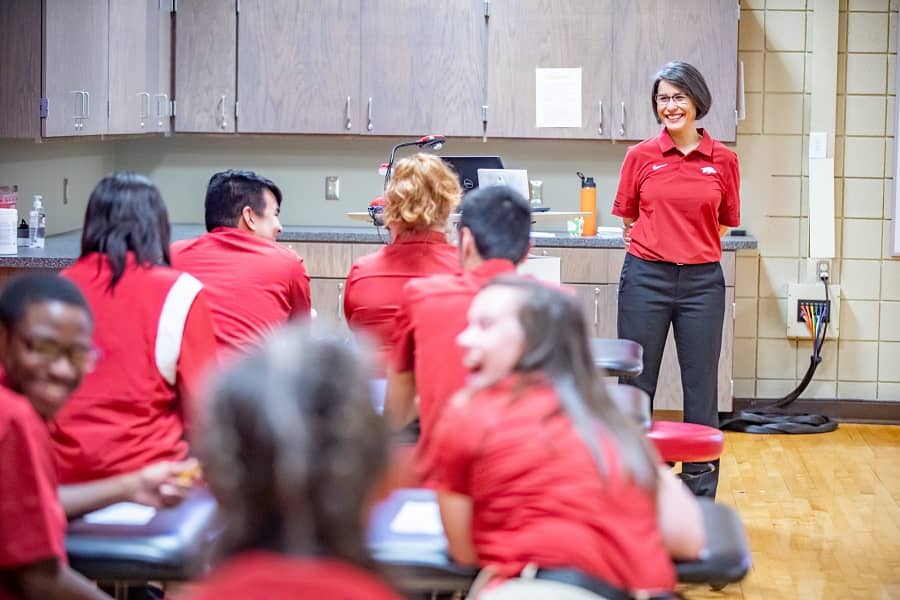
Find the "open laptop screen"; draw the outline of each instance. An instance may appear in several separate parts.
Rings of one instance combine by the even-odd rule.
[[[503,169],[503,163],[499,156],[441,156],[441,159],[447,163],[458,175],[463,194],[478,187],[478,169]]]

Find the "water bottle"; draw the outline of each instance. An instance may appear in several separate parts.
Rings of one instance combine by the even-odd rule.
[[[32,209],[29,213],[29,247],[34,248],[45,248],[46,223],[46,216],[43,210],[42,201],[42,196],[35,195],[33,201]]]
[[[593,177],[589,176],[586,177],[582,172],[576,172],[581,180],[580,201],[580,211],[587,214],[583,215],[582,237],[593,237],[597,234],[596,214],[597,210],[596,191],[596,185]]]

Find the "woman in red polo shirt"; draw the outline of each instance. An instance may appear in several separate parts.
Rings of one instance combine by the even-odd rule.
[[[717,427],[718,368],[725,303],[725,288],[721,265],[721,235],[740,222],[739,172],[737,155],[696,125],[696,120],[706,115],[713,101],[700,71],[685,62],[671,62],[658,71],[650,97],[658,121],[664,126],[659,135],[627,149],[612,212],[623,219],[627,251],[618,286],[618,336],[642,344],[644,367],[641,376],[621,382],[635,385],[654,397],[668,330],[672,324],[681,369],[685,421]],[[714,497],[718,480],[718,460],[710,472],[705,465],[686,463],[683,468],[687,484],[695,494]]]
[[[372,407],[366,372],[341,336],[290,326],[274,333],[260,348],[234,364],[213,383],[202,428],[196,445],[205,467],[205,476],[219,504],[224,527],[219,549],[225,559],[191,597],[195,600],[228,598],[291,599],[298,598],[396,600],[400,598],[373,573],[374,565],[365,544],[365,525],[371,505],[379,499],[379,485],[386,470],[388,451],[387,428]]]
[[[398,309],[404,284],[411,279],[434,274],[449,274],[460,270],[457,249],[447,242],[448,217],[460,202],[461,190],[457,177],[447,165],[435,155],[419,153],[397,162],[385,194],[383,220],[391,235],[391,242],[374,253],[359,258],[353,265],[347,277],[344,299],[344,312],[351,329],[365,332],[374,338],[384,365],[390,353],[394,319]]]
[[[606,598],[666,596],[674,589],[675,576],[670,557],[696,559],[704,543],[701,516],[695,499],[668,469],[663,468],[645,439],[608,399],[591,357],[584,316],[576,299],[552,287],[513,276],[500,276],[487,285],[474,299],[468,312],[468,326],[458,338],[469,374],[467,385],[446,407],[422,462],[425,485],[436,489],[451,555],[458,562],[481,565],[491,579],[480,599],[523,597],[515,587],[559,587],[540,596],[562,599],[573,585]],[[505,580],[519,576],[539,581]]]
[[[201,284],[192,276],[170,268],[169,249],[170,226],[166,209],[158,189],[148,178],[134,173],[120,172],[102,179],[92,192],[86,210],[80,258],[60,274],[78,285],[96,318],[93,340],[99,354],[97,365],[50,423],[60,483],[79,483],[130,472],[161,460],[182,460],[190,453],[186,438],[200,381],[215,356],[216,346],[211,316]]]

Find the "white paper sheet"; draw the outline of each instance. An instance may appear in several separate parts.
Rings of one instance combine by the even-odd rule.
[[[561,262],[559,257],[547,256],[529,256],[526,261],[520,264],[517,269],[518,274],[529,275],[537,279],[545,281],[559,285],[561,280]]]
[[[535,90],[536,128],[555,127],[582,128],[582,68],[535,68]]]
[[[815,258],[831,258],[835,256],[835,211],[834,188],[834,161],[830,158],[809,158],[809,256]]]
[[[406,501],[389,525],[390,530],[396,533],[433,535],[440,535],[443,530],[438,506],[436,502]]]
[[[96,524],[121,525],[146,525],[155,515],[157,511],[152,507],[140,504],[128,502],[120,502],[87,514],[83,517],[87,523]]]

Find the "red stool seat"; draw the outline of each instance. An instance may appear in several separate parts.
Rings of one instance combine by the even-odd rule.
[[[718,459],[721,455],[724,444],[724,434],[719,430],[709,426],[687,423],[660,421],[655,421],[646,433],[648,437],[656,448],[664,462],[708,462]]]

